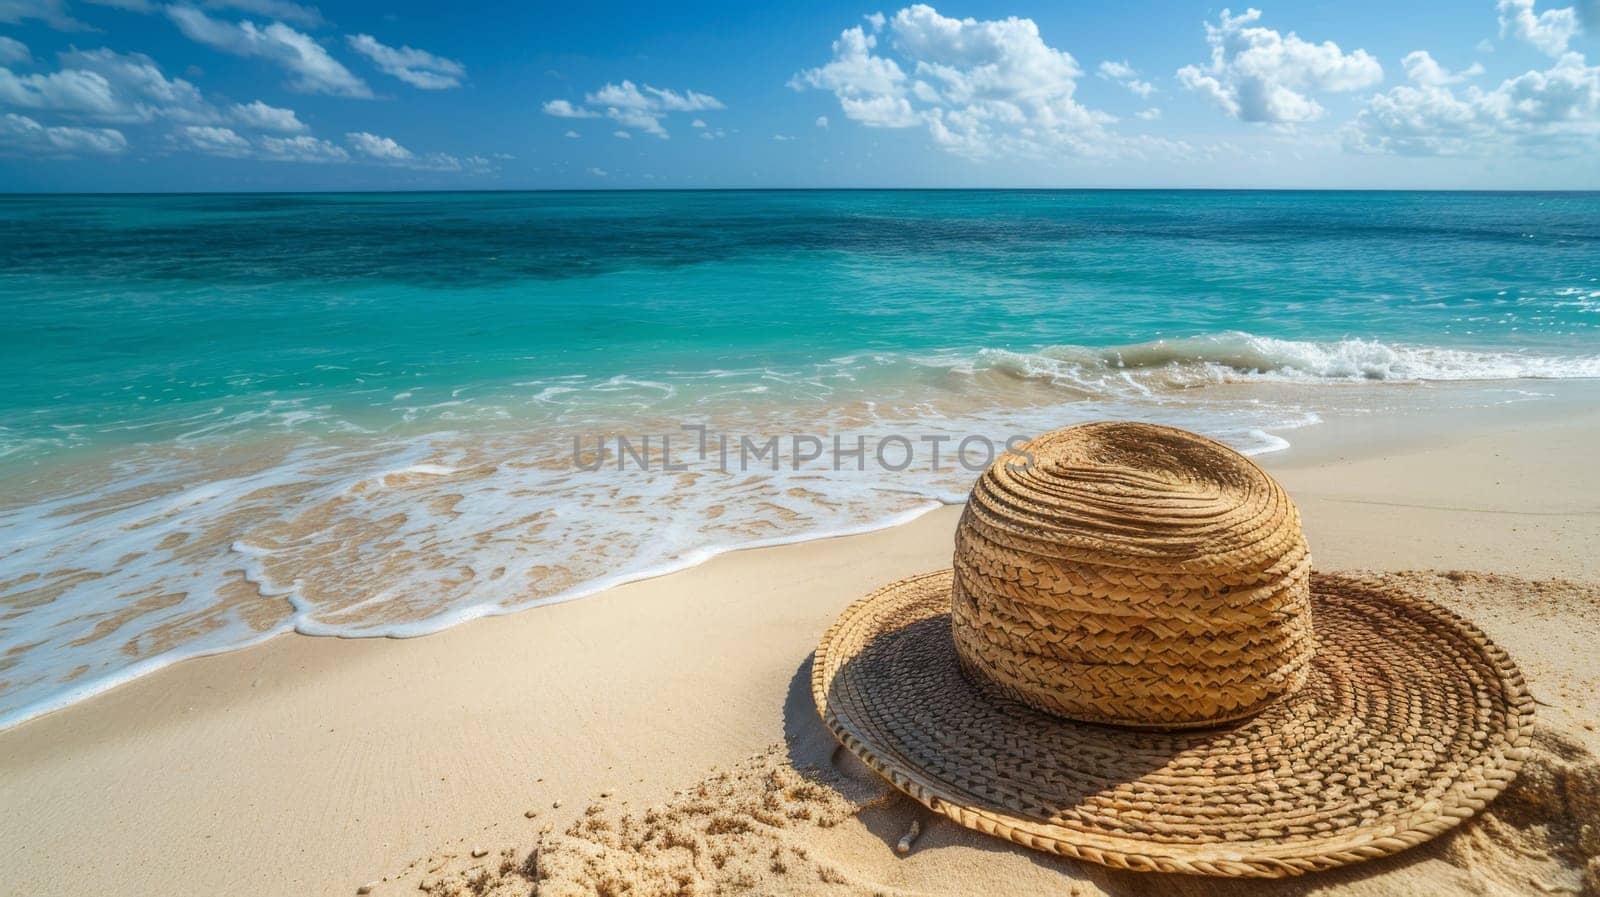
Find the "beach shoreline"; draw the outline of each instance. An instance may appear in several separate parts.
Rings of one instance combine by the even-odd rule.
[[[109,888],[180,895],[244,889],[260,894],[349,893],[451,843],[497,850],[531,843],[540,827],[566,824],[603,790],[639,806],[660,802],[713,767],[736,763],[785,738],[787,717],[806,710],[809,694],[795,683],[822,628],[849,602],[886,581],[945,565],[959,507],[948,505],[886,530],[723,554],[691,569],[617,586],[576,601],[470,622],[418,639],[329,639],[287,634],[244,649],[179,663],[0,733],[0,774],[11,792],[0,833],[13,881],[23,893],[62,894]],[[1259,458],[1297,500],[1319,568],[1473,570],[1538,579],[1600,580],[1591,546],[1600,542],[1600,501],[1592,492],[1588,449],[1600,435],[1593,382],[1533,385],[1550,397],[1458,413],[1351,415],[1298,431],[1290,450]],[[1600,707],[1584,696],[1541,716],[1593,748]]]

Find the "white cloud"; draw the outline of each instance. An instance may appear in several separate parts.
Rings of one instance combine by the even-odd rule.
[[[1466,69],[1454,73],[1439,65],[1427,51],[1419,50],[1408,54],[1402,60],[1408,80],[1418,84],[1440,86],[1458,83],[1482,75],[1485,67],[1478,63],[1474,63]]]
[[[165,11],[186,37],[224,52],[239,56],[261,58],[273,62],[291,73],[290,88],[302,92],[361,98],[372,97],[370,88],[335,59],[313,38],[280,22],[274,22],[262,28],[249,20],[232,23],[216,19],[191,6],[169,6]]]
[[[1141,98],[1148,98],[1156,89],[1150,81],[1138,79],[1138,71],[1125,60],[1119,61],[1106,60],[1101,62],[1097,68],[1097,75],[1101,78],[1119,83]]]
[[[790,142],[795,140],[796,138],[790,135],[778,134],[773,134],[772,140],[776,142]]]
[[[221,137],[229,123],[260,130],[294,133],[308,130],[291,109],[274,107],[258,100],[247,104],[234,104],[223,110],[212,105],[195,85],[181,78],[168,78],[150,57],[138,53],[123,54],[107,49],[82,51],[73,49],[59,54],[63,68],[56,72],[20,76],[0,66],[0,105],[54,112],[77,118],[116,123],[144,123],[163,120],[201,127],[193,132],[180,129],[171,139],[182,147],[199,148],[196,141]],[[214,152],[221,146],[212,142],[205,147]]]
[[[999,20],[956,19],[942,16],[931,6],[920,4],[902,9],[882,24],[888,40],[881,48],[878,34],[857,26],[844,30],[833,44],[833,58],[824,65],[799,72],[789,83],[796,90],[812,88],[833,92],[846,118],[870,127],[895,128],[925,127],[936,144],[948,151],[972,158],[1011,154],[1038,155],[1051,151],[1102,153],[1113,140],[1103,130],[1113,117],[1085,108],[1075,100],[1076,79],[1083,74],[1071,54],[1047,45],[1033,20],[1013,17]]]
[[[63,68],[54,72],[21,75],[0,66],[0,105],[55,112],[83,119],[115,123],[140,123],[159,119],[196,124],[216,124],[225,117],[204,98],[196,86],[181,78],[168,78],[150,57],[136,53],[122,54],[105,48],[85,51],[73,49],[58,54]]]
[[[829,127],[829,118],[824,114],[823,116],[818,116],[815,121],[815,125],[817,128],[826,129]]]
[[[691,123],[691,127],[698,129],[703,129],[709,126],[707,124],[703,119],[696,118]]]
[[[167,78],[151,57],[136,53],[123,54],[104,48],[87,51],[70,50],[59,55],[64,71],[92,72],[106,79],[121,108],[115,115],[125,120],[149,120],[157,117],[202,123],[216,119],[217,114],[203,98],[201,92],[194,84],[181,78]]]
[[[360,162],[410,170],[447,173],[488,174],[498,170],[494,161],[479,155],[461,157],[441,152],[417,153],[390,138],[368,132],[350,132],[344,136],[348,148],[310,134],[283,136],[268,134],[251,137],[221,125],[186,125],[169,134],[169,140],[175,148],[217,156],[261,161],[336,164]],[[283,127],[292,123],[304,128],[291,110],[274,108],[258,102],[249,106],[238,105],[230,108],[235,114],[258,123]]]
[[[369,158],[392,162],[408,162],[416,158],[412,152],[392,139],[367,132],[354,132],[346,134],[346,141],[356,152]]]
[[[287,0],[194,0],[210,10],[232,10],[311,28],[319,28],[327,24],[319,9]],[[150,14],[161,10],[161,4],[148,0],[87,0],[90,4],[143,14]]]
[[[294,110],[271,106],[258,100],[248,104],[234,104],[230,109],[233,118],[242,124],[262,130],[295,133],[307,131],[307,126],[299,120]]]
[[[100,74],[76,69],[68,69],[52,73],[17,75],[7,68],[0,67],[0,104],[28,109],[79,113],[103,119],[115,119],[124,115],[127,108],[117,97],[108,80]]]
[[[68,14],[65,0],[0,0],[0,23],[18,25],[30,20],[36,20],[49,27],[61,31],[88,31],[94,29]]]
[[[600,114],[590,110],[579,107],[564,99],[557,99],[543,103],[543,111],[549,115],[561,118],[597,118]]]
[[[681,93],[648,85],[638,86],[626,79],[618,84],[608,83],[585,96],[584,107],[563,99],[547,101],[543,106],[545,114],[565,118],[594,118],[603,114],[625,128],[642,131],[665,139],[670,136],[661,122],[671,113],[720,110],[726,107],[713,96],[692,91]],[[705,124],[697,118],[698,128]]]
[[[789,85],[797,90],[808,87],[833,91],[847,117],[873,127],[913,127],[920,121],[906,96],[906,75],[896,62],[886,57],[872,54],[879,40],[858,26],[844,30],[833,44],[833,59],[823,66],[803,71],[792,78]]]
[[[619,129],[613,132],[613,136],[619,139],[632,139],[632,133],[626,130]]]
[[[1570,41],[1580,30],[1577,10],[1570,7],[1545,11],[1536,15],[1534,11],[1535,0],[1498,0],[1500,37],[1511,36],[1522,40],[1550,56],[1557,57],[1566,52]]]
[[[351,132],[346,135],[346,142],[361,158],[394,167],[437,172],[463,172],[481,174],[492,172],[495,168],[491,161],[478,155],[459,157],[441,151],[418,155],[393,139],[368,132]]]
[[[32,156],[116,155],[125,152],[129,146],[121,131],[109,128],[86,128],[65,126],[47,127],[24,115],[9,113],[0,118],[0,152],[20,152]]]
[[[319,28],[327,23],[318,9],[286,0],[206,0],[205,6],[212,9],[230,9],[271,19],[296,24],[310,28]]]
[[[1420,155],[1473,155],[1504,154],[1518,148],[1536,155],[1569,155],[1593,152],[1600,135],[1600,66],[1589,66],[1579,53],[1566,53],[1546,69],[1508,78],[1488,92],[1472,85],[1459,94],[1447,85],[1421,82],[1374,95],[1345,132],[1346,146],[1357,151]]]
[[[156,11],[157,7],[151,0],[86,0],[92,5],[118,9],[134,13],[148,14]]]
[[[1251,25],[1261,17],[1260,10],[1252,8],[1237,17],[1224,8],[1217,24],[1206,23],[1207,40],[1212,49],[1209,66],[1185,66],[1176,73],[1182,85],[1211,99],[1230,116],[1246,122],[1293,123],[1315,120],[1324,114],[1324,108],[1313,98],[1312,93],[1350,91],[1378,84],[1384,75],[1378,61],[1360,48],[1346,54],[1333,42],[1311,43],[1291,32],[1286,36],[1267,28]]]
[[[407,46],[396,48],[386,46],[367,34],[347,35],[350,46],[359,53],[365,56],[386,73],[419,89],[435,90],[459,87],[466,73],[463,63]]]
[[[1151,107],[1136,113],[1136,117],[1142,120],[1149,121],[1157,120],[1161,118],[1162,112],[1160,108]]]
[[[696,111],[725,109],[724,105],[714,97],[692,91],[681,94],[669,89],[661,89],[646,85],[641,89],[627,79],[618,84],[608,84],[586,97],[588,104],[657,111]]]
[[[413,164],[406,167],[439,172],[459,172],[480,175],[493,173],[498,170],[494,163],[482,156],[476,155],[460,157],[440,152],[424,154]]]
[[[1137,76],[1137,71],[1124,60],[1120,62],[1107,60],[1100,63],[1098,67],[1099,76],[1114,80],[1120,80]]]
[[[192,126],[181,127],[173,136],[173,140],[183,148],[218,156],[233,158],[243,158],[253,154],[254,148],[248,140],[229,128],[212,126]]]
[[[31,54],[27,46],[22,42],[6,36],[0,36],[0,65],[21,65],[31,62]]]
[[[580,139],[581,135],[574,130],[569,130],[565,132],[564,137],[571,139]]]
[[[349,161],[350,156],[344,149],[328,141],[308,135],[291,137],[261,137],[256,142],[262,158],[273,161],[328,163]]]
[[[606,170],[596,167],[591,167],[587,169],[587,173],[596,177],[606,177],[608,174]]]

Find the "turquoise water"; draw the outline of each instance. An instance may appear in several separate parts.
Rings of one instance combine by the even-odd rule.
[[[280,402],[328,406],[326,422],[385,428],[427,416],[426,400],[466,387],[477,399],[526,412],[530,381],[627,377],[662,381],[714,369],[808,373],[814,364],[843,355],[1113,346],[1233,332],[1321,343],[1356,337],[1388,343],[1555,355],[1592,353],[1600,298],[1600,195],[1151,192],[693,192],[0,198],[0,411],[6,420],[1,451],[34,458],[79,445],[180,437],[201,420],[288,413]]]
[[[1252,452],[1280,448],[1350,390],[1451,380],[1515,383],[1600,375],[1600,194],[844,191],[0,197],[0,605],[0,722],[13,721],[183,656],[236,647],[286,630],[343,635],[415,634],[468,618],[582,594],[604,584],[694,562],[724,548],[868,528],[960,497],[971,474],[958,470],[801,470],[587,475],[568,462],[572,436],[670,431],[686,421],[739,433],[1011,435],[1096,416],[1139,416],[1195,426]]]

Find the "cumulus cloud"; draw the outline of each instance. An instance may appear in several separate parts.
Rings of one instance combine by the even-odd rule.
[[[205,6],[214,9],[230,9],[271,19],[295,24],[310,28],[322,27],[326,22],[319,9],[286,0],[206,0]]]
[[[150,57],[137,53],[118,53],[108,49],[72,50],[59,54],[62,68],[54,72],[19,74],[0,66],[0,104],[17,108],[53,112],[76,118],[113,123],[147,123],[158,119],[195,124],[218,124],[228,119],[283,130],[296,130],[283,122],[294,122],[292,110],[276,110],[257,101],[248,107],[234,106],[229,115],[214,107],[194,84],[182,78],[168,78]],[[279,124],[275,125],[261,117],[273,112]],[[256,114],[256,118],[243,117],[242,109]]]
[[[219,157],[271,162],[334,164],[361,163],[419,171],[481,175],[495,172],[497,166],[489,159],[476,155],[461,157],[441,152],[417,153],[390,138],[368,132],[351,132],[345,135],[345,146],[308,134],[285,136],[266,134],[251,137],[224,125],[189,125],[178,128],[168,136],[169,144],[176,149],[203,153]],[[282,110],[260,104],[268,110],[267,119],[280,126],[296,120],[291,110]],[[243,114],[261,116],[252,110]]]
[[[27,46],[22,42],[6,36],[0,36],[0,65],[22,65],[31,62],[31,54]]]
[[[613,136],[619,139],[626,139],[624,140],[632,139],[632,133],[626,130],[618,129],[613,132]]]
[[[959,19],[942,16],[932,6],[917,4],[900,10],[891,17],[845,29],[832,46],[832,57],[826,64],[799,72],[790,81],[791,88],[827,90],[835,96],[845,117],[868,127],[889,128],[925,127],[936,146],[971,159],[1008,154],[1037,155],[1060,150],[1090,153],[1103,151],[1109,141],[1103,127],[1115,119],[1082,106],[1075,98],[1076,81],[1083,73],[1070,53],[1047,44],[1033,20],[1013,17],[996,20]]]
[[[231,10],[310,28],[319,28],[327,24],[319,9],[287,0],[193,0],[207,9],[216,10]],[[152,0],[87,0],[90,4],[143,14],[150,14],[160,10],[162,5]]]
[[[1345,131],[1346,146],[1357,151],[1420,155],[1484,155],[1518,148],[1539,156],[1592,153],[1600,134],[1600,66],[1589,66],[1579,53],[1566,53],[1545,70],[1534,70],[1505,80],[1490,91],[1471,86],[1460,92],[1445,84],[1419,80],[1373,96]]]
[[[577,106],[564,99],[557,99],[543,103],[543,111],[549,115],[561,118],[599,118],[599,113]]]
[[[383,72],[420,89],[435,90],[459,87],[466,73],[463,63],[407,46],[396,48],[385,45],[366,33],[347,36],[350,46],[371,61]]]
[[[94,73],[104,78],[124,110],[120,114],[129,119],[144,120],[160,117],[179,120],[204,121],[215,117],[215,112],[203,98],[198,87],[183,78],[167,78],[151,57],[138,53],[123,54],[104,48],[87,51],[69,51],[60,55],[63,70]]]
[[[721,110],[725,108],[724,104],[712,96],[690,90],[682,93],[648,85],[639,86],[628,80],[615,84],[607,83],[599,89],[586,95],[582,107],[562,98],[544,103],[543,109],[546,114],[564,118],[594,118],[603,115],[625,128],[644,132],[666,139],[669,135],[662,122],[671,113]]]
[[[342,148],[328,141],[307,134],[293,137],[282,137],[264,136],[255,141],[261,158],[272,161],[284,161],[318,163],[336,163],[350,161],[349,153]]]
[[[300,133],[308,129],[292,109],[275,107],[258,100],[219,108],[205,98],[197,86],[182,78],[168,78],[150,57],[136,53],[123,54],[107,49],[73,50],[60,53],[62,68],[54,72],[20,75],[0,66],[0,105],[52,113],[75,119],[122,124],[143,124],[160,120],[186,125],[169,135],[169,142],[181,149],[194,149],[220,155],[228,148],[233,156],[245,153],[227,134],[239,135],[226,126],[241,126],[251,130]],[[101,128],[89,132],[103,137]]]
[[[571,139],[580,139],[581,135],[574,130],[569,130],[564,133],[564,137]]]
[[[829,120],[827,116],[823,115],[824,116],[818,116],[815,121],[815,126],[822,129],[827,129],[829,126]]]
[[[285,69],[292,75],[287,86],[296,91],[367,99],[372,96],[370,88],[330,55],[315,39],[280,22],[274,22],[263,27],[247,20],[234,23],[217,19],[192,6],[170,6],[164,11],[183,34],[192,40],[233,55],[265,59]]]
[[[1565,53],[1571,40],[1580,30],[1578,10],[1571,7],[1548,10],[1538,14],[1534,12],[1535,0],[1498,0],[1500,37],[1513,37],[1524,41],[1550,56],[1558,57]]]
[[[20,75],[0,66],[0,104],[19,108],[77,113],[105,119],[117,119],[126,109],[116,96],[108,80],[98,73],[68,68],[57,72]]]
[[[51,28],[61,31],[89,31],[94,29],[68,14],[65,0],[0,0],[0,23],[18,25],[30,20],[37,21]]]
[[[361,155],[375,159],[396,162],[408,161],[415,158],[413,153],[392,139],[367,132],[353,132],[346,135],[347,143]]]
[[[294,110],[271,106],[258,100],[247,104],[235,104],[230,107],[230,113],[235,120],[247,126],[262,130],[290,133],[296,133],[308,130],[307,126],[299,120]]]
[[[351,132],[346,135],[346,142],[359,158],[395,167],[427,171],[446,172],[488,173],[494,169],[494,164],[484,157],[475,155],[462,157],[440,152],[418,154],[390,138],[367,132]]]
[[[156,11],[157,7],[151,0],[86,0],[92,5],[118,9],[131,12],[146,14]]]
[[[110,128],[87,128],[67,126],[45,126],[29,117],[12,112],[0,117],[0,152],[25,154],[29,156],[42,156],[117,155],[126,151],[128,146],[126,139],[120,131]]]
[[[214,126],[184,126],[172,135],[174,142],[182,148],[217,156],[232,158],[243,158],[253,154],[254,148],[248,140],[230,128]]]
[[[1484,67],[1478,63],[1474,63],[1465,70],[1453,72],[1439,65],[1427,51],[1419,50],[1406,55],[1402,61],[1408,80],[1418,84],[1440,86],[1458,83],[1478,76],[1484,73]]]
[[[832,46],[833,57],[826,65],[800,72],[789,83],[795,89],[814,88],[831,91],[839,101],[846,117],[873,127],[899,128],[916,126],[920,121],[908,97],[907,76],[898,63],[886,56],[873,54],[879,38],[858,26],[844,30]]]
[[[1211,62],[1205,66],[1188,65],[1178,70],[1177,78],[1186,88],[1207,97],[1230,116],[1241,121],[1288,124],[1316,120],[1325,113],[1312,94],[1320,92],[1346,92],[1379,84],[1384,74],[1377,60],[1360,48],[1345,54],[1332,40],[1318,44],[1301,39],[1294,31],[1285,36],[1274,30],[1254,25],[1261,17],[1261,10],[1252,8],[1237,17],[1224,8],[1217,24],[1206,23],[1207,41],[1211,48]]]
[[[1106,60],[1100,63],[1097,69],[1097,75],[1101,78],[1119,83],[1141,98],[1148,98],[1155,90],[1154,85],[1146,80],[1139,79],[1137,70],[1125,60],[1119,61]]]

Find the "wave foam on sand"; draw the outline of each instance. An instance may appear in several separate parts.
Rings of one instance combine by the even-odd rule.
[[[488,429],[463,428],[337,438],[315,432],[300,408],[280,407],[270,442],[253,443],[208,418],[198,433],[120,453],[107,469],[76,470],[28,501],[0,505],[0,600],[26,608],[0,643],[7,673],[0,685],[0,729],[61,707],[180,660],[244,647],[286,632],[343,637],[414,637],[478,618],[589,595],[612,585],[686,568],[729,550],[828,537],[886,527],[963,498],[974,472],[949,457],[969,434],[995,442],[1096,418],[1144,419],[1198,430],[1250,454],[1283,450],[1295,428],[1315,425],[1333,402],[1372,402],[1378,390],[1325,388],[1319,384],[1600,377],[1600,357],[1464,350],[1355,340],[1310,343],[1229,332],[1111,347],[1057,346],[1026,353],[995,349],[848,356],[796,371],[716,371],[673,375],[674,383],[613,376],[524,383],[512,394],[485,399],[473,413],[504,421]],[[577,469],[571,460],[577,438],[592,446],[604,433],[673,434],[685,455],[692,440],[682,422],[701,421],[737,440],[809,433],[873,446],[888,433],[916,448],[915,463],[901,470],[820,460],[727,470],[701,456],[684,472]],[[1466,401],[1522,401],[1531,393],[1508,384]],[[944,439],[945,464],[932,471],[928,439]],[[750,405],[747,390],[770,386],[785,396]],[[1244,387],[1252,396],[1213,387],[1264,381],[1293,386]],[[531,404],[549,417],[525,418]]]

